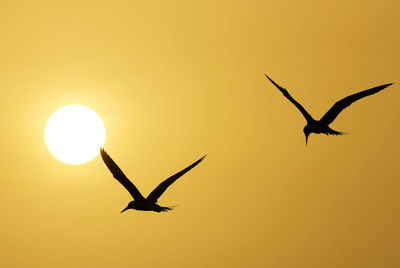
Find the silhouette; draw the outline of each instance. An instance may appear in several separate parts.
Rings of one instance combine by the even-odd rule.
[[[161,183],[145,198],[142,195],[132,182],[128,179],[122,171],[112,159],[104,150],[103,148],[100,148],[100,152],[103,160],[106,165],[113,175],[128,191],[132,196],[134,200],[130,202],[126,208],[121,211],[121,213],[127,210],[127,209],[131,209],[147,211],[164,212],[172,209],[174,207],[163,207],[158,205],[157,201],[167,188],[179,178],[201,162],[206,155],[201,158],[186,168],[175,174],[170,177]]]
[[[325,114],[319,121],[313,119],[311,115],[305,110],[303,106],[298,103],[295,99],[293,99],[286,89],[283,88],[276,83],[269,77],[265,74],[266,77],[281,91],[283,95],[293,103],[300,111],[306,119],[307,123],[303,130],[306,140],[306,144],[307,146],[308,136],[312,133],[320,134],[321,133],[328,135],[341,135],[345,133],[331,129],[329,126],[342,111],[356,101],[367,96],[374,94],[393,84],[393,83],[386,84],[369,89],[353,94],[342,99],[334,104]]]

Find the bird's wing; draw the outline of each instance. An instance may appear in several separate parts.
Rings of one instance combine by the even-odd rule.
[[[386,84],[362,91],[346,97],[335,103],[325,114],[320,120],[321,123],[328,125],[333,122],[338,115],[347,107],[351,105],[354,102],[362,98],[376,93],[393,84],[391,82],[390,84]]]
[[[189,166],[165,180],[161,183],[148,195],[147,200],[151,201],[152,202],[157,203],[158,198],[164,193],[167,188],[179,178],[182,176],[197,165],[203,160],[206,155],[201,158]]]
[[[276,83],[269,77],[265,74],[265,75],[271,82],[273,84],[281,91],[284,96],[288,99],[298,108],[308,122],[312,118],[309,113],[305,110],[303,106],[300,104],[292,97],[291,96],[286,89],[283,88]]]
[[[141,200],[145,200],[145,199],[139,191],[134,185],[125,175],[123,172],[112,159],[104,150],[103,148],[100,148],[100,152],[103,160],[106,165],[113,175],[113,177],[119,181],[128,191],[131,194],[135,201]]]

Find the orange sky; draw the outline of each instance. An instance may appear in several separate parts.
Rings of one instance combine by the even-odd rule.
[[[43,1],[3,1],[0,5],[0,74],[2,129],[0,136],[2,141],[0,192],[1,215],[0,242],[1,262],[3,267],[400,267],[400,169],[398,164],[400,123],[398,79],[400,67],[398,1],[225,1]],[[178,205],[172,212],[162,214],[134,211],[120,212],[131,199],[130,194],[115,181],[99,157],[84,165],[70,166],[57,161],[48,151],[44,142],[44,125],[53,112],[67,104],[82,104],[98,112],[106,127],[106,150],[145,195],[164,179],[206,154],[207,158],[168,189],[159,201],[161,205]],[[355,92],[390,82],[396,83],[379,93],[355,103],[338,117],[332,125],[333,129],[351,133],[340,138],[312,134],[306,148],[303,131],[305,121],[299,112],[264,76],[264,72],[284,87],[317,119],[336,101]]]

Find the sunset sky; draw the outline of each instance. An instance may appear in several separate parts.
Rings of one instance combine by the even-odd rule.
[[[4,1],[0,2],[0,111],[2,120],[1,151],[2,175],[0,179],[0,264],[6,267],[400,267],[400,140],[399,76],[400,64],[400,2],[392,0],[284,1],[86,1]],[[54,158],[46,147],[43,134],[46,122],[57,109],[70,104],[80,104],[93,109],[102,119],[106,129],[105,149],[145,196],[163,180],[207,154],[207,158],[170,187],[158,201],[161,206],[178,206],[167,214],[131,210],[119,214],[133,198],[112,176],[99,156],[83,165],[67,165]],[[306,122],[300,112],[265,78],[264,72],[287,90],[318,120],[337,100],[353,93],[386,83],[395,84],[380,92],[352,104],[330,125],[336,130],[350,133],[339,137],[311,134],[306,147],[303,131]]]

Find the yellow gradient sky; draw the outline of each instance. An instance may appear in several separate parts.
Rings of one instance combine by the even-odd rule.
[[[399,105],[400,36],[399,1],[390,0],[284,1],[9,1],[0,3],[0,73],[1,151],[2,175],[0,179],[0,254],[2,267],[400,267],[400,178],[399,155],[400,112]],[[99,156],[85,165],[72,166],[56,161],[44,144],[44,125],[53,112],[67,104],[81,104],[96,110],[106,126],[106,150],[146,196],[161,181],[207,153],[207,158],[168,189],[159,201],[160,205],[178,205],[174,211],[162,214],[131,211],[119,213],[132,198],[113,178]],[[264,77],[265,72],[285,88],[318,119],[336,101],[352,93],[390,82],[396,83],[382,92],[357,102],[342,113],[332,125],[334,129],[351,133],[340,138],[311,134],[307,148],[302,130],[305,124],[303,117]]]

